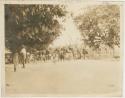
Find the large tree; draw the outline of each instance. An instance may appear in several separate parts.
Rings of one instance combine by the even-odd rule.
[[[120,46],[120,6],[118,5],[111,5],[106,4],[102,5],[96,5],[95,7],[95,5],[88,8],[87,8],[86,12],[85,12],[81,15],[79,15],[79,16],[75,18],[77,26],[78,26],[79,30],[80,30],[83,37],[83,42],[84,40],[85,44],[94,49],[96,49],[100,48],[101,44],[107,45],[108,46],[112,48],[114,48],[115,44],[116,46]]]
[[[25,46],[30,47],[38,49],[44,48],[48,46],[61,32],[60,33],[60,28],[61,26],[58,20],[60,18],[64,17],[66,13],[65,6],[63,5],[45,5],[47,4],[39,5],[22,5],[9,4],[5,5],[5,41],[6,47],[10,49],[11,51],[15,51],[20,45],[27,45]]]

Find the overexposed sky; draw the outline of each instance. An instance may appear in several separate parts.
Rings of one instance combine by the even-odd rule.
[[[80,44],[81,36],[79,31],[74,23],[72,18],[71,17],[67,17],[65,23],[63,25],[65,29],[65,31],[64,29],[58,38],[57,36],[57,38],[53,43],[53,47],[56,47],[69,45]]]
[[[80,34],[80,32],[77,28],[73,20],[73,18],[74,17],[84,13],[85,12],[87,7],[90,6],[94,5],[95,4],[88,2],[90,3],[77,3],[67,4],[67,9],[69,13],[67,14],[65,23],[63,23],[63,28],[64,26],[65,30],[62,30],[62,32],[59,37],[56,37],[58,38],[54,40],[51,46],[53,47],[57,47],[71,45],[79,45],[83,42],[81,42],[82,38]],[[71,12],[73,15],[74,16],[72,18],[71,16]],[[61,20],[60,23],[62,23]]]
[[[59,37],[56,38],[58,39],[55,39],[51,46],[53,47],[57,47],[70,45],[74,45],[81,44],[81,40],[82,38],[79,31],[76,26],[74,22],[72,16],[71,18],[71,13],[73,13],[73,16],[77,16],[80,12],[80,9],[86,6],[79,4],[68,4],[67,7],[68,12],[69,12],[66,17],[66,20],[63,24],[63,26],[65,30],[62,30],[62,32]],[[60,22],[61,24],[61,21]]]

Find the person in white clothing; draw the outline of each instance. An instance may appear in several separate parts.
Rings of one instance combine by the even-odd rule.
[[[25,68],[26,59],[26,55],[27,55],[26,49],[24,45],[22,45],[22,48],[20,52],[21,62],[23,64],[23,68]]]

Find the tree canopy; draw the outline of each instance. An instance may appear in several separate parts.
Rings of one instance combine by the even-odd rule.
[[[120,7],[117,5],[111,5],[105,4],[107,5],[103,4],[105,5],[99,5],[92,7],[92,6],[88,8],[87,7],[87,11],[83,13],[83,14],[76,17],[75,20],[78,27],[81,32],[82,37],[83,35],[83,40],[85,43],[85,44],[94,49],[98,49],[102,43],[103,44],[106,45],[112,48],[116,45],[116,46],[120,46]]]
[[[22,5],[6,4],[5,7],[5,43],[6,47],[13,51],[21,45],[25,45],[28,47],[30,47],[38,49],[44,48],[48,46],[61,32],[60,30],[61,26],[58,20],[58,18],[60,18],[64,17],[66,13],[65,6],[63,5],[50,5],[46,4],[38,5]]]

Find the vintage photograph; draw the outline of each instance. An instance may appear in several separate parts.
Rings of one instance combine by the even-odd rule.
[[[40,96],[38,97],[47,96],[105,96],[118,97],[122,96],[122,48],[122,41],[121,37],[123,32],[121,32],[121,22],[122,17],[121,14],[122,4],[120,3],[103,2],[95,3],[83,3],[77,2],[79,3],[57,4],[4,4],[5,38],[5,96]]]

